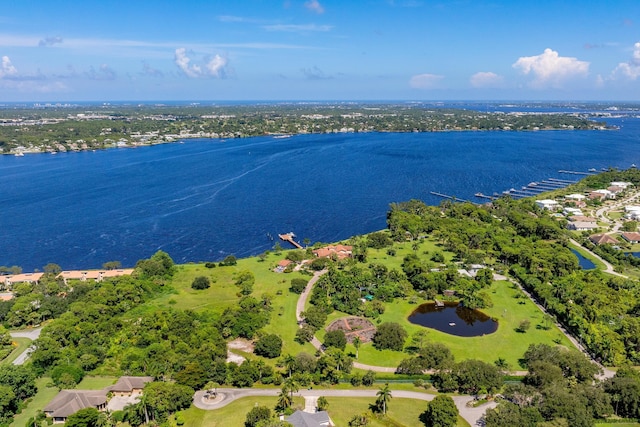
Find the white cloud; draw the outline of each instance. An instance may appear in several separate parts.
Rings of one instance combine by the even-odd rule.
[[[326,32],[330,31],[333,27],[329,25],[303,24],[276,24],[272,25],[267,25],[262,27],[268,31],[294,32]]]
[[[17,69],[13,66],[9,57],[7,56],[3,56],[2,59],[2,64],[0,68],[0,79],[17,75]]]
[[[524,57],[520,57],[511,67],[519,69],[526,75],[532,74],[534,77],[530,85],[535,88],[561,87],[562,83],[574,77],[583,77],[588,74],[590,62],[580,61],[576,58],[572,57],[561,57],[557,52],[548,48],[541,54],[536,56]]]
[[[187,76],[191,78],[201,78],[205,77],[220,78],[226,78],[226,73],[227,59],[219,55],[216,55],[205,63],[203,65],[199,64],[192,64],[191,59],[187,56],[187,52],[185,48],[179,48],[175,50],[175,63],[182,71]]]
[[[315,13],[320,14],[324,13],[324,9],[322,5],[320,4],[318,0],[310,0],[304,3],[304,4],[307,9]]]
[[[619,63],[617,67],[613,71],[611,77],[613,79],[620,75],[632,80],[636,80],[640,75],[640,42],[634,43],[634,49],[633,54],[631,60],[627,62]]]
[[[503,77],[492,72],[478,72],[471,76],[470,83],[473,87],[478,88],[496,88],[502,86],[504,81]]]
[[[441,75],[430,74],[426,73],[412,76],[409,82],[410,87],[420,89],[432,89],[437,87],[439,82],[445,77]]]

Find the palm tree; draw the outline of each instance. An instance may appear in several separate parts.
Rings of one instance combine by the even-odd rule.
[[[296,365],[296,361],[295,357],[289,354],[285,354],[282,359],[282,362],[284,366],[288,369],[288,376],[290,379],[292,374],[292,370]]]
[[[293,397],[293,393],[297,392],[299,390],[299,386],[297,382],[295,380],[291,378],[287,378],[284,382],[282,389],[283,392],[288,392],[290,395],[291,400]]]
[[[276,409],[280,411],[283,411],[291,406],[293,402],[292,398],[288,393],[288,391],[284,389],[284,386],[282,390],[278,395],[278,399],[277,402]]]
[[[356,359],[358,359],[359,349],[362,342],[359,336],[357,335],[356,335],[353,340],[353,342],[352,342],[356,350]]]
[[[376,405],[378,408],[382,407],[383,414],[386,414],[387,405],[392,397],[391,391],[389,388],[389,384],[385,382],[385,386],[378,391],[377,394]]]

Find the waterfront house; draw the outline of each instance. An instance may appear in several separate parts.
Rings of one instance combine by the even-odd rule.
[[[634,186],[634,184],[629,182],[612,182],[611,181],[610,186],[620,187],[625,190],[629,187]]]
[[[640,243],[640,233],[638,232],[622,232],[621,235],[623,239],[632,244]]]
[[[127,275],[131,275],[135,269],[118,269],[114,270],[101,270],[69,271],[64,271],[59,274],[58,278],[63,280],[66,286],[69,280],[76,280],[83,281],[92,280],[96,282],[100,282],[105,279]]]
[[[324,247],[319,249],[313,250],[314,255],[320,258],[324,257],[329,258],[337,257],[339,260],[347,258],[352,256],[352,251],[353,247],[346,245],[339,244],[334,246],[332,245]]]
[[[574,201],[581,201],[586,199],[586,196],[582,194],[572,194],[565,196],[565,200]]]
[[[613,237],[607,234],[601,233],[603,234],[596,234],[589,237],[589,240],[593,243],[597,245],[608,244],[617,245],[619,242]]]
[[[17,283],[24,283],[37,284],[44,274],[45,273],[23,273],[21,274],[10,275],[4,276],[0,276],[0,288],[8,289],[12,289],[13,285]]]
[[[555,210],[559,208],[559,204],[557,201],[548,199],[545,199],[541,200],[536,200],[535,203],[539,208],[549,210]]]
[[[279,261],[274,271],[278,273],[282,273],[288,266],[292,264],[292,261],[291,261],[287,259],[282,259],[284,260]]]

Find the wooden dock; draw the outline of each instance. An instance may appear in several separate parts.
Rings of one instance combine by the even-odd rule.
[[[430,194],[440,197],[449,199],[455,201],[453,202],[472,203],[469,200],[461,199],[454,197],[456,196],[451,196],[444,194],[436,192],[431,191]]]
[[[594,175],[596,174],[595,170],[594,172],[584,172],[574,171],[562,170],[557,171],[560,173],[578,175],[584,175],[588,176],[590,175]]]
[[[289,233],[282,234],[278,234],[278,236],[281,240],[286,241],[290,243],[294,246],[299,249],[303,249],[303,247],[293,239],[296,237],[294,233],[293,232],[289,232]]]

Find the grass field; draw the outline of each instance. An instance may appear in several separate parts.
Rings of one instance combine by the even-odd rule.
[[[192,407],[181,413],[187,427],[243,427],[247,412],[257,405],[262,405],[274,408],[277,397],[252,397],[240,399],[220,409],[212,411],[205,411]],[[376,398],[346,398],[326,397],[329,403],[328,412],[336,426],[346,426],[351,418],[355,415],[367,412],[370,405]],[[398,398],[392,399],[389,405],[388,417],[404,427],[422,427],[425,425],[419,421],[419,417],[426,407],[426,402],[417,400]],[[374,427],[385,427],[389,425],[372,417],[369,426]],[[297,397],[294,406],[302,409],[304,405],[304,399]],[[458,427],[466,427],[470,425],[459,417]]]
[[[559,340],[560,344],[568,347],[572,346],[566,337],[552,324],[549,330],[542,329],[544,325],[543,314],[528,298],[515,298],[523,293],[508,282],[495,282],[490,289],[490,294],[494,307],[482,311],[499,321],[498,330],[493,334],[476,337],[456,337],[430,328],[427,338],[428,341],[443,343],[449,347],[457,360],[478,359],[492,364],[497,358],[504,358],[513,370],[519,370],[518,361],[531,343],[544,343],[556,346],[555,340]],[[359,362],[371,365],[388,366],[397,366],[400,361],[409,355],[388,350],[378,351],[370,344],[361,345],[359,353]],[[403,325],[410,335],[422,328],[407,321],[407,317],[417,306],[406,301],[399,300],[389,305],[381,317],[382,321],[398,322]],[[532,327],[525,333],[516,332],[521,320],[529,319]],[[355,348],[348,346],[347,351],[355,353]]]
[[[12,338],[12,342],[16,343],[16,346],[10,354],[0,362],[0,365],[11,364],[22,352],[28,348],[32,341],[31,339],[27,338],[20,338],[22,337],[16,338]]]
[[[13,427],[24,427],[30,417],[34,417],[37,411],[43,409],[57,394],[59,390],[56,386],[50,387],[46,386],[52,381],[49,377],[44,377],[36,379],[37,392],[35,396],[28,400],[28,403],[21,413],[16,415],[13,422],[10,426]]]
[[[81,381],[75,388],[79,390],[99,390],[111,385],[115,384],[119,377],[109,376],[85,376]]]

